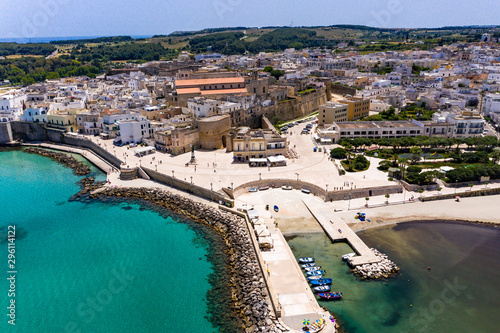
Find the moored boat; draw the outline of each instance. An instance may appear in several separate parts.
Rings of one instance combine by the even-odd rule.
[[[258,188],[260,192],[261,191],[267,190],[271,187],[268,186],[263,186]]]
[[[329,292],[331,290],[331,286],[329,285],[319,285],[321,286],[317,286],[313,287],[313,290],[316,292]]]
[[[348,253],[343,255],[342,254],[342,258],[343,260],[347,260],[348,258],[353,257],[357,254],[355,253]]]
[[[311,257],[303,257],[298,259],[299,262],[304,264],[307,263],[313,263],[315,260],[315,258]]]
[[[315,265],[315,263],[308,263],[306,264],[302,264],[301,267],[303,268],[314,267]]]
[[[305,273],[309,276],[314,276],[321,275],[325,273],[325,271],[321,270],[318,270],[314,271],[309,271]]]
[[[279,209],[277,205],[274,205],[274,211],[277,212],[279,211]]]
[[[303,188],[301,190],[302,192],[307,194],[311,193],[311,191],[307,189]]]
[[[319,266],[315,266],[313,267],[306,267],[305,270],[309,272],[318,271],[316,270],[321,270],[321,267]]]
[[[257,192],[258,190],[258,188],[251,188],[250,187],[249,192]]]
[[[331,284],[333,280],[330,278],[320,278],[322,279],[318,279],[312,280],[310,282],[311,284],[316,286],[323,285],[327,285]]]
[[[341,299],[343,295],[342,296],[342,292],[329,292],[325,293],[318,293],[318,296],[323,299],[333,300],[337,299]]]
[[[285,190],[292,190],[293,188],[293,187],[289,185],[286,185],[282,186],[282,189]]]
[[[307,278],[309,281],[321,279],[323,278],[322,275],[314,275],[312,276],[307,276]]]

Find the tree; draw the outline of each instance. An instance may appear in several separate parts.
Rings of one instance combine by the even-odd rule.
[[[347,152],[344,148],[339,147],[332,149],[330,152],[331,158],[338,159],[345,159],[347,156]]]
[[[276,79],[277,80],[286,73],[282,70],[272,70],[270,73],[272,77],[273,75]]]
[[[262,70],[265,72],[271,72],[273,71],[273,67],[271,66],[267,66]]]
[[[365,206],[368,207],[368,201],[371,199],[369,197],[365,197],[366,202]]]
[[[390,203],[389,202],[389,199],[390,195],[388,194],[385,195],[386,200],[386,204]]]
[[[411,164],[415,164],[419,162],[421,158],[422,150],[420,147],[415,146],[410,148],[410,153],[412,154],[410,157]]]

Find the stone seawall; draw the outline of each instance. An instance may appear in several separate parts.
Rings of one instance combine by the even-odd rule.
[[[151,169],[142,166],[143,171],[153,180],[163,184],[165,184],[186,192],[194,194],[212,201],[217,202],[223,201],[225,205],[232,207],[234,202],[228,198],[225,194],[210,190],[205,188],[189,182],[157,172]]]
[[[4,144],[13,141],[13,137],[12,133],[11,126],[10,122],[3,122],[1,123],[0,124],[0,144]]]
[[[113,165],[118,168],[120,168],[122,161],[118,158],[93,142],[85,138],[72,137],[67,135],[63,135],[61,143],[70,145],[89,149],[99,156]]]
[[[256,254],[252,246],[249,234],[242,217],[191,200],[182,196],[165,191],[143,188],[116,188],[106,187],[93,192],[90,197],[96,199],[109,196],[127,199],[142,199],[201,224],[208,226],[224,238],[225,243],[222,247],[226,249],[225,253],[229,260],[228,270],[230,277],[228,284],[232,295],[232,307],[241,326],[241,332],[283,332],[287,329],[282,327],[270,308],[269,297],[262,273],[258,263]],[[75,196],[81,196],[89,190],[84,190]]]
[[[257,188],[265,186],[279,188],[283,186],[292,186],[293,189],[300,190],[303,188],[311,191],[311,194],[316,195],[327,201],[335,201],[352,199],[390,194],[403,192],[403,187],[399,185],[392,185],[377,187],[354,189],[348,189],[337,191],[327,191],[319,186],[311,183],[289,179],[265,179],[263,180],[253,181],[245,183],[235,188],[232,192],[232,197],[235,198],[247,192],[251,188]]]
[[[460,198],[467,197],[481,196],[490,195],[496,195],[500,194],[500,188],[492,188],[488,189],[484,189],[472,191],[468,191],[453,193],[449,194],[424,197],[418,199],[424,202],[427,201],[443,200],[448,199],[453,199],[457,196],[462,197]]]

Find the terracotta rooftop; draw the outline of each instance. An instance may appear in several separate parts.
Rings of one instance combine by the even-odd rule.
[[[245,93],[248,91],[244,88],[238,88],[234,89],[227,89],[211,90],[207,90],[201,91],[202,96],[207,95],[226,94],[230,94]]]
[[[185,94],[191,94],[200,93],[200,88],[196,88],[198,87],[194,88],[180,88],[176,89],[178,95]]]
[[[175,85],[178,87],[188,86],[199,85],[220,84],[242,83],[244,83],[244,81],[243,77],[229,77],[227,78],[221,78],[199,79],[176,80]]]

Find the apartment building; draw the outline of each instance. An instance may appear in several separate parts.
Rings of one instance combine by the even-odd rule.
[[[334,102],[333,101],[329,101],[324,104],[320,106],[319,110],[318,119],[318,126],[325,126],[325,124],[331,124],[335,122],[343,122],[348,121],[348,105]]]
[[[246,127],[241,127],[234,130],[227,136],[226,143],[226,149],[233,152],[233,160],[237,162],[248,162],[252,159],[261,159],[262,163],[266,163],[263,159],[276,156],[282,156],[286,155],[287,149],[287,142],[286,138],[280,136],[271,130],[253,129]]]
[[[117,136],[122,143],[137,143],[141,142],[145,138],[149,138],[153,136],[153,130],[151,127],[150,121],[145,118],[141,116],[134,119],[126,120],[120,120],[116,122],[117,128]]]
[[[366,99],[358,97],[352,97],[337,101],[342,104],[346,104],[348,107],[348,119],[349,121],[362,118],[363,117],[368,117],[370,108],[370,99]]]

